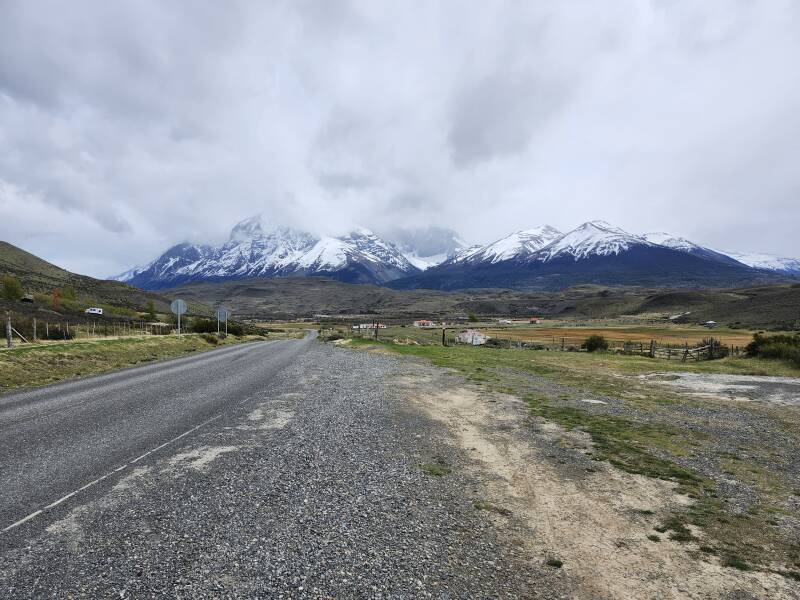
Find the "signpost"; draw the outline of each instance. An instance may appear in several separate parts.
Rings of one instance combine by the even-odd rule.
[[[187,306],[186,302],[181,299],[177,299],[171,302],[170,309],[173,314],[177,315],[178,319],[178,335],[181,336],[181,316],[187,312]]]
[[[225,323],[225,334],[227,337],[227,322],[230,315],[230,311],[223,307],[219,307],[216,312],[216,315],[218,323],[218,336],[220,333],[220,323]]]

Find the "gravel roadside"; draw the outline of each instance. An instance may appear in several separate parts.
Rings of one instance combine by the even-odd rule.
[[[136,469],[58,515],[38,537],[9,544],[0,539],[0,597],[133,597],[249,597],[422,598],[567,597],[568,583],[560,570],[531,562],[525,553],[498,535],[489,518],[472,504],[477,485],[465,468],[470,459],[441,431],[441,426],[417,410],[392,386],[392,376],[403,374],[403,361],[383,355],[342,351],[313,343],[266,388],[208,428],[142,461]],[[422,466],[436,465],[436,474]]]

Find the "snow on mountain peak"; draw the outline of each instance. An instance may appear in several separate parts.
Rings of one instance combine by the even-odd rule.
[[[229,237],[229,241],[234,242],[241,242],[246,240],[264,236],[265,235],[266,225],[262,217],[262,215],[258,214],[243,220],[236,224],[232,229]]]
[[[604,221],[590,221],[565,234],[541,249],[537,256],[540,261],[546,262],[560,256],[572,256],[576,261],[593,255],[604,256],[621,253],[637,245],[653,245],[641,237],[633,235]]]
[[[486,262],[493,263],[526,257],[534,253],[562,235],[558,230],[548,225],[544,225],[532,229],[515,232],[486,246],[474,246],[454,256],[450,262],[455,263],[467,261],[472,262]]]
[[[642,238],[653,244],[664,246],[670,248],[687,252],[697,249],[700,249],[701,247],[685,238],[676,236],[665,232],[651,232],[642,235]]]
[[[747,253],[731,251],[719,251],[722,253],[744,264],[753,268],[766,270],[795,275],[800,274],[800,259],[795,259],[760,253]]]

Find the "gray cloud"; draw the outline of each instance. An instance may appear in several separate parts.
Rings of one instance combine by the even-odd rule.
[[[566,94],[561,84],[540,81],[524,73],[494,73],[485,79],[459,91],[453,113],[453,122],[448,137],[454,161],[458,167],[467,167],[494,158],[521,153],[526,149],[537,128],[546,125],[548,121],[566,103]]]
[[[213,242],[224,239],[232,223],[260,211],[272,222],[335,234],[359,224],[386,231],[426,223],[457,230],[467,242],[488,241],[516,229],[548,223],[565,230],[588,218],[603,218],[633,231],[665,229],[711,245],[800,256],[795,228],[800,219],[800,174],[795,165],[800,147],[800,81],[793,66],[800,57],[800,9],[793,0],[753,1],[626,0],[602,5],[593,2],[479,3],[396,3],[367,1],[254,3],[245,1],[173,3],[142,0],[108,3],[5,0],[0,11],[0,237],[75,270],[103,276],[145,261],[182,238]]]

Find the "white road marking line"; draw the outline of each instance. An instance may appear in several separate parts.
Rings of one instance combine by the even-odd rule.
[[[0,533],[4,533],[21,525],[33,519],[44,512],[57,506],[72,497],[136,463],[141,460],[188,435],[224,416],[220,414],[207,420],[191,429],[150,450],[133,460],[94,480],[77,489],[36,511],[0,530]]]
[[[5,532],[18,526],[34,518],[43,512],[42,510],[38,510],[3,529],[2,532]]]

